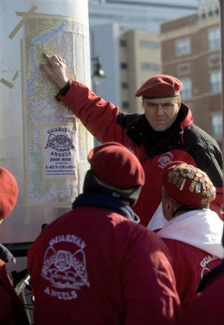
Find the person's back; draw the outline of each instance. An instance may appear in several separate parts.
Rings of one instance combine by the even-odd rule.
[[[31,276],[31,282],[35,298],[34,325],[50,324],[54,325],[61,324],[98,325],[109,324],[113,325],[156,324],[168,324],[173,321],[179,306],[179,300],[175,287],[175,279],[166,248],[160,239],[154,234],[135,222],[139,220],[130,207],[137,200],[141,187],[144,182],[144,173],[138,160],[130,151],[121,145],[112,143],[96,147],[90,153],[88,157],[92,168],[86,174],[84,185],[84,193],[77,197],[73,204],[73,210],[62,216],[47,227],[36,240],[28,254],[28,271]]]
[[[213,324],[218,325],[223,325],[224,313],[223,303],[224,295],[224,263],[222,260],[222,263],[203,278],[198,288],[198,293],[199,297],[193,301],[187,309],[183,311],[183,312],[178,319],[175,324],[180,325],[189,325],[187,324],[196,325],[198,324],[209,325]]]
[[[177,282],[177,289],[181,302],[183,308],[186,308],[197,295],[196,289],[202,277],[218,265],[223,257],[223,248],[221,242],[222,236],[223,222],[216,213],[209,208],[211,203],[215,198],[216,190],[213,184],[209,178],[204,172],[197,168],[184,162],[177,161],[170,164],[164,169],[162,177],[163,187],[163,192],[162,203],[164,215],[168,222],[156,234],[161,237],[169,249],[173,258],[172,264]]]
[[[109,210],[93,207],[79,206],[46,228],[29,253],[29,260],[33,260],[28,266],[32,281],[32,285],[35,296],[35,324],[74,324],[85,325],[90,324],[94,325],[143,324],[167,324],[177,308],[177,299],[173,290],[174,280],[163,245],[155,235],[124,217]],[[160,285],[156,284],[159,273]],[[172,291],[173,297],[168,297]]]
[[[179,295],[182,307],[184,310],[197,296],[197,291],[196,291],[198,284],[203,276],[219,265],[221,261],[221,257],[218,257],[194,246],[184,242],[173,239],[162,238],[164,243],[165,243],[173,257],[171,264],[173,268],[176,280],[177,291]]]

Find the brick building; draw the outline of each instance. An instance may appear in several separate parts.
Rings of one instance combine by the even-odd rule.
[[[194,115],[194,122],[215,138],[221,146],[222,136],[221,94],[221,82],[220,39],[219,12],[218,3],[214,2],[202,7],[199,14],[192,15],[176,20],[165,23],[161,25],[161,40],[162,62],[162,73],[174,75],[180,79],[183,83],[182,100],[190,106]]]

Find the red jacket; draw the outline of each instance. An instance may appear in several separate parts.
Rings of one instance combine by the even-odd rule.
[[[0,324],[5,325],[28,325],[28,322],[22,305],[18,297],[15,292],[14,288],[6,272],[5,264],[1,259],[0,261]]]
[[[200,296],[195,300],[192,303],[183,313],[177,323],[179,325],[199,325],[197,324],[209,325],[213,324],[218,325],[223,325],[224,315],[223,301],[224,299],[224,267],[223,263],[211,272],[212,276],[206,284],[205,288]]]
[[[199,284],[202,277],[210,271],[220,264],[221,260],[217,257],[206,252],[198,248],[176,240],[163,238],[163,240],[169,249],[173,258],[172,264],[175,275],[177,285],[177,289],[183,309],[185,309],[197,296],[197,288]]]
[[[68,92],[60,92],[57,98],[67,105],[72,111],[81,121],[84,125],[100,142],[115,141],[120,142],[136,154],[140,161],[145,172],[146,180],[139,199],[137,203],[134,207],[134,211],[140,216],[142,225],[147,225],[161,201],[161,176],[163,169],[166,165],[174,160],[182,160],[188,163],[196,166],[207,172],[217,189],[218,194],[212,208],[219,211],[222,200],[222,156],[217,144],[210,136],[192,123],[193,118],[190,109],[183,104],[177,120],[171,128],[163,132],[156,132],[151,129],[144,115],[134,114],[127,115],[120,113],[119,108],[97,96],[83,84],[73,81],[72,86]]]
[[[197,210],[191,210],[181,214],[168,221],[166,225],[161,230],[157,232],[157,235],[162,238],[169,249],[173,258],[172,264],[176,278],[177,285],[177,289],[183,308],[186,308],[192,300],[194,300],[197,296],[196,290],[202,277],[214,268],[220,263],[223,256],[223,248],[221,243],[223,232],[223,222],[215,212],[209,209],[199,209]]]
[[[35,325],[54,325],[61,324],[72,325],[76,324],[83,325],[103,325],[170,324],[179,306],[179,299],[176,292],[174,275],[166,254],[166,249],[160,238],[143,227],[112,211],[92,206],[88,207],[78,206],[49,225],[35,241],[28,254],[28,271],[31,276],[31,282],[35,298],[35,306],[34,315]]]

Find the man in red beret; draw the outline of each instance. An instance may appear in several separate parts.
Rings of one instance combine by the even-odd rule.
[[[144,169],[146,180],[139,199],[134,209],[141,219],[141,223],[146,226],[154,214],[161,201],[162,193],[161,175],[165,166],[175,160],[182,160],[198,167],[206,172],[213,182],[217,190],[216,200],[212,204],[212,208],[219,212],[222,199],[222,183],[223,179],[222,168],[222,157],[220,149],[216,141],[193,123],[193,118],[190,108],[181,102],[181,95],[182,84],[177,78],[167,75],[156,75],[144,83],[136,93],[136,97],[141,97],[144,110],[144,114],[124,114],[115,105],[104,100],[78,81],[69,80],[66,74],[65,60],[55,55],[51,57],[43,54],[46,64],[42,64],[41,68],[48,78],[61,89],[56,98],[68,106],[87,128],[100,142],[115,141],[122,143],[138,157]]]
[[[0,324],[17,325],[29,325],[24,309],[15,291],[11,281],[7,273],[5,263],[13,261],[14,259],[12,255],[7,248],[0,244],[0,302]],[[18,187],[17,182],[13,175],[6,168],[0,167],[0,223],[2,223],[5,217],[6,217],[11,213],[15,206],[17,201],[18,195]]]
[[[35,298],[34,321],[35,325],[80,324],[103,325],[107,324],[116,325],[128,325],[169,324],[173,321],[179,305],[179,300],[175,287],[175,278],[166,251],[166,247],[159,237],[138,224],[139,220],[131,208],[136,202],[145,179],[143,169],[136,156],[119,143],[109,142],[94,148],[90,151],[88,158],[91,168],[87,172],[84,183],[83,193],[77,197],[73,204],[73,210],[62,216],[46,227],[28,252],[28,271],[31,276],[31,283]]]
[[[176,161],[168,165],[164,170],[162,176],[163,193],[162,200],[163,213],[168,222],[157,234],[160,236],[168,247],[173,257],[172,264],[176,278],[178,293],[184,310],[189,305],[191,301],[197,297],[196,289],[202,277],[216,266],[220,264],[224,251],[221,243],[223,230],[223,222],[217,214],[209,208],[216,195],[216,190],[213,184],[207,175],[199,169],[193,166],[180,161]]]

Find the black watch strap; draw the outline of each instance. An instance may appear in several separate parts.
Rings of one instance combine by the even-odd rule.
[[[65,86],[59,91],[55,97],[57,101],[60,101],[59,96],[65,96],[71,88],[72,86],[72,81],[70,80],[68,80]]]

